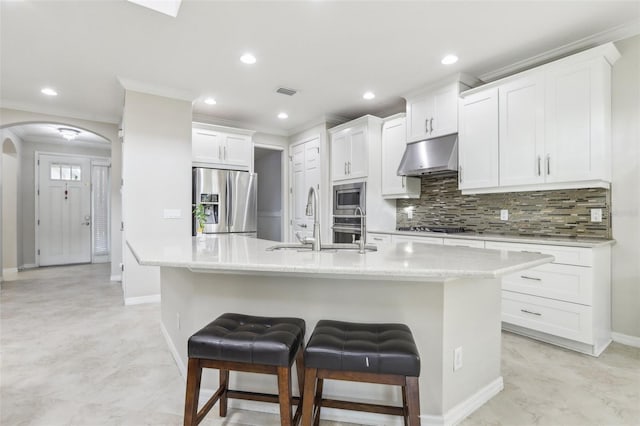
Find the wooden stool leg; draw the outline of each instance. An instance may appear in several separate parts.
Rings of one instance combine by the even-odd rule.
[[[199,359],[195,358],[189,358],[188,363],[187,381],[186,386],[185,403],[184,426],[193,426],[197,425],[197,413],[202,371],[200,364]]]
[[[219,409],[220,417],[226,417],[227,413],[228,399],[227,394],[229,383],[229,370],[219,370],[219,389],[222,390],[219,401],[220,403]]]
[[[404,426],[408,426],[408,415],[409,417],[408,410],[407,401],[406,388],[406,384],[401,387],[402,389],[403,412],[404,418]]]
[[[314,401],[316,408],[313,425],[315,426],[319,426],[320,418],[320,413],[322,404],[323,384],[323,379],[318,377],[316,385],[316,392],[315,396]]]
[[[278,389],[280,410],[281,426],[292,426],[292,413],[291,415],[292,401],[291,376],[291,369],[288,367],[277,367],[278,375]]]
[[[421,423],[420,418],[420,405],[418,377],[406,377],[406,391],[408,406],[408,416],[409,418],[408,422],[409,426],[420,426]]]
[[[296,370],[299,388],[299,393],[301,399],[304,393],[305,375],[305,369],[303,351],[304,353],[302,346],[301,346],[296,356]]]
[[[304,389],[302,402],[303,406],[302,417],[302,426],[311,426],[313,418],[314,396],[315,387],[316,381],[316,375],[317,369],[311,368],[305,368]]]

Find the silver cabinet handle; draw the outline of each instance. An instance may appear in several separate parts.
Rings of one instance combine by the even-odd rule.
[[[521,309],[521,312],[529,314],[538,316],[542,316],[542,314],[541,313],[529,311],[525,309]]]
[[[345,162],[344,165],[344,174],[346,175],[348,174],[347,169],[347,162]]]
[[[349,160],[348,165],[348,174],[351,175],[351,163]]]
[[[526,250],[522,250],[523,253],[530,253],[539,254],[543,254],[542,252],[538,251],[532,251]]]
[[[430,119],[430,129],[429,133],[431,134],[433,131],[433,120],[435,119],[431,118]]]
[[[539,155],[537,158],[537,175],[540,176],[541,176],[541,158]]]
[[[429,118],[426,118],[425,121],[425,133],[428,134],[429,132]]]
[[[220,146],[218,147],[219,155],[219,159],[223,159],[222,151],[222,147]]]
[[[383,239],[379,237],[374,237],[373,240],[376,241],[383,241]]]
[[[550,175],[551,171],[550,173],[550,155],[548,154],[546,158],[547,171],[547,175]]]
[[[542,280],[541,278],[534,277],[523,275],[521,275],[521,278],[529,280],[539,281],[543,281]]]
[[[227,147],[225,147],[227,146],[223,147],[224,157],[225,161],[227,158]]]
[[[459,183],[462,183],[463,181],[462,167],[460,164],[458,172],[459,174]]]

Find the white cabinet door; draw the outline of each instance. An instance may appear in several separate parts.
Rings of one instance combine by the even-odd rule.
[[[350,156],[350,144],[348,132],[345,130],[331,136],[331,152],[332,180],[340,180],[348,178],[348,160]]]
[[[603,122],[603,114],[608,114],[603,109],[602,82],[609,79],[609,66],[602,67],[602,59],[557,68],[547,73],[546,86],[546,136],[545,140],[546,156],[546,182],[562,182],[599,179],[610,180],[607,174],[608,157],[603,147],[605,136]]]
[[[367,177],[368,171],[368,165],[369,159],[368,152],[367,129],[365,125],[351,129],[349,133],[350,146],[348,162],[348,172],[349,178],[354,178]]]
[[[393,235],[393,243],[413,242],[417,243],[439,245],[443,245],[443,238],[420,236],[397,235]]]
[[[382,147],[381,156],[382,168],[381,172],[382,182],[381,181],[382,195],[385,198],[418,198],[420,195],[420,178],[400,176],[397,175],[397,169],[403,156],[406,144],[406,140],[405,117],[399,117],[385,122],[382,131]]]
[[[192,159],[194,162],[211,163],[219,163],[222,159],[222,142],[220,133],[212,131],[200,129],[192,129]]]
[[[408,98],[406,104],[407,122],[407,126],[406,130],[407,134],[407,142],[411,142],[426,139],[429,137],[429,118],[433,116],[434,108],[433,99],[423,94],[421,94],[414,97]]]
[[[498,163],[499,159],[499,150],[498,89],[494,88],[465,97],[460,102],[459,145],[459,189],[486,188],[497,187],[499,183]]]
[[[459,91],[457,83],[445,87],[433,93],[433,117],[431,117],[429,137],[437,137],[458,132],[458,99]]]
[[[293,146],[291,153],[292,161],[291,167],[292,171],[291,176],[291,190],[292,198],[291,202],[292,210],[292,240],[295,240],[295,234],[299,233],[304,236],[312,236],[313,226],[313,218],[306,215],[306,208],[309,188],[312,186],[320,191],[320,168],[319,139],[316,138],[307,142]]]
[[[544,182],[544,90],[542,76],[537,75],[517,79],[512,82],[499,87],[499,103],[500,119],[499,128],[500,186],[532,184]]]
[[[223,163],[230,165],[239,166],[239,168],[248,169],[251,161],[251,138],[246,135],[224,134],[223,155]]]

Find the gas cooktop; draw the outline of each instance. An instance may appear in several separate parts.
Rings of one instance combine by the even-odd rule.
[[[398,231],[424,232],[429,232],[450,233],[461,233],[467,231],[462,227],[452,227],[430,226],[412,226],[410,227],[398,227]]]

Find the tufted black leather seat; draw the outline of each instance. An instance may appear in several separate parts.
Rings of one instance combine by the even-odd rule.
[[[305,320],[297,318],[280,318],[252,316],[234,313],[225,313],[190,337],[188,344],[188,351],[189,357],[196,358],[278,366],[286,366],[290,365],[303,341],[305,332]]]
[[[420,403],[419,390],[420,358],[418,350],[409,327],[403,324],[379,323],[375,324],[357,323],[329,320],[322,320],[317,323],[304,352],[305,369],[302,426],[318,425],[321,407],[345,409],[403,416],[405,426],[420,426]],[[402,390],[402,406],[387,405],[323,398],[323,383],[325,379],[373,383],[400,386]]]
[[[420,357],[410,329],[405,324],[367,324],[325,320],[320,320],[317,325],[305,349],[305,363],[306,367],[312,368],[410,376],[420,376]]]
[[[281,426],[296,426],[301,418],[302,409],[299,397],[293,397],[291,383],[292,366],[295,361],[300,395],[303,395],[304,379],[304,363],[303,352],[305,329],[305,321],[299,318],[265,317],[247,315],[235,313],[225,313],[191,336],[188,341],[188,362],[185,404],[184,426],[195,426],[199,424],[215,404],[219,402],[220,416],[224,418],[227,414],[228,398],[278,403],[280,407]],[[235,371],[277,375],[278,394],[268,394],[229,389],[229,377],[231,371]],[[205,368],[218,370],[219,388],[198,411],[202,372]],[[294,415],[290,412],[294,405],[298,405]]]

